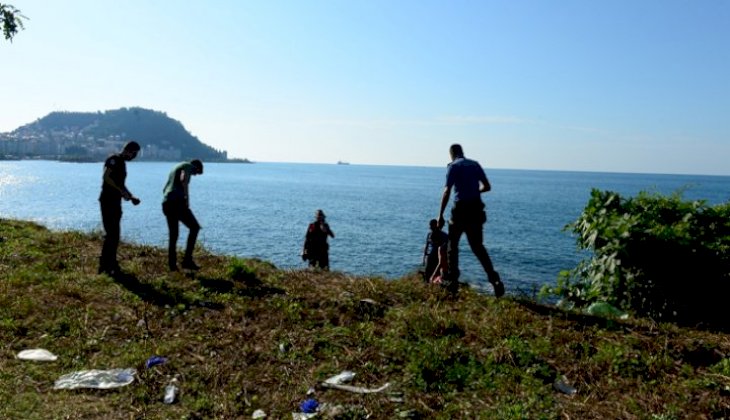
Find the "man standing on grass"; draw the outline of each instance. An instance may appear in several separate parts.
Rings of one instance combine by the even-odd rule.
[[[188,238],[182,265],[184,269],[196,270],[200,268],[193,260],[193,252],[198,233],[201,227],[189,207],[189,198],[188,189],[191,176],[203,174],[203,164],[200,160],[196,159],[189,162],[181,162],[173,168],[163,191],[163,199],[162,208],[167,220],[169,231],[168,263],[170,271],[177,271],[177,241],[179,233],[179,221],[189,228]]]
[[[481,199],[481,193],[491,191],[491,186],[482,168],[478,162],[465,158],[462,147],[458,144],[453,144],[449,149],[452,162],[447,166],[446,183],[442,196],[438,219],[438,228],[444,227],[444,214],[453,187],[454,191],[454,200],[448,232],[449,240],[447,256],[448,264],[446,277],[442,282],[448,290],[454,293],[458,292],[458,280],[460,273],[458,263],[458,246],[462,233],[466,234],[470,247],[483,267],[492,286],[496,297],[501,297],[505,293],[504,286],[499,275],[494,269],[491,259],[483,243],[483,226],[486,221],[485,206]]]
[[[131,201],[135,206],[141,202],[126,188],[125,183],[127,174],[126,167],[126,162],[134,159],[141,148],[136,141],[131,141],[126,144],[121,152],[110,156],[105,160],[101,193],[99,198],[103,225],[105,234],[98,272],[113,276],[122,274],[117,259],[117,251],[120,239],[120,226],[122,215],[122,200]]]

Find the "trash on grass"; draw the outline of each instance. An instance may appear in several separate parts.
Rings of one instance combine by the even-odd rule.
[[[30,349],[21,351],[16,355],[17,358],[22,360],[41,361],[54,361],[59,357],[55,355],[47,350],[43,349]]]
[[[329,378],[321,385],[326,387],[336,389],[362,394],[378,393],[383,391],[391,385],[387,383],[378,388],[368,388],[345,385],[344,382],[348,382],[354,378],[355,373],[350,371],[344,371],[337,375]]]
[[[316,418],[318,415],[318,413],[292,413],[292,419],[295,420],[306,420]]]
[[[577,390],[573,387],[567,384],[567,380],[565,376],[560,377],[562,378],[556,380],[553,384],[553,387],[558,391],[568,395],[573,395],[577,393]]]
[[[319,406],[319,403],[314,399],[311,398],[304,401],[300,404],[300,412],[308,414],[315,413],[316,413]]]
[[[259,419],[266,418],[267,416],[265,412],[261,409],[258,409],[254,411],[252,415],[252,419]]]
[[[92,370],[78,371],[64,375],[57,379],[54,385],[54,389],[69,389],[86,388],[107,389],[125,386],[133,382],[136,370],[131,367],[126,369]]]
[[[622,319],[628,319],[628,314],[624,312],[612,305],[606,302],[595,302],[586,308],[585,312],[590,315],[613,318]]]
[[[342,384],[350,381],[355,377],[355,373],[350,371],[344,371],[339,374],[331,377],[325,380],[325,383],[330,384]]]
[[[159,364],[163,364],[167,362],[167,358],[161,356],[153,355],[155,356],[151,356],[146,362],[145,365],[147,369]]]
[[[176,395],[179,388],[175,385],[174,384],[170,384],[165,387],[165,391],[163,401],[166,404],[171,404],[175,402]]]

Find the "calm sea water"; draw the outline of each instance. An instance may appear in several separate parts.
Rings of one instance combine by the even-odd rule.
[[[336,238],[330,240],[331,269],[358,275],[375,275],[393,279],[419,269],[429,219],[437,217],[446,168],[346,165],[258,163],[254,164],[222,164],[208,163],[203,176],[194,177],[191,183],[191,206],[203,228],[199,238],[201,244],[215,253],[266,259],[281,268],[305,268],[299,256],[306,227],[318,207],[324,210]],[[581,258],[572,236],[561,229],[577,218],[588,200],[591,188],[608,189],[632,196],[642,190],[670,193],[684,188],[684,198],[706,200],[713,205],[730,200],[730,177],[505,170],[485,169],[494,189],[484,196],[488,211],[485,241],[494,262],[509,290],[529,290],[547,283],[554,283],[560,270],[573,268]],[[49,161],[0,161],[0,217],[33,220],[56,230],[101,231],[100,213],[97,200],[101,182],[102,163],[65,163]],[[129,162],[127,187],[143,201],[137,208],[125,202],[122,232],[124,240],[165,247],[168,229],[161,211],[161,191],[173,163]],[[462,242],[462,280],[488,289],[483,273],[464,238]],[[183,228],[179,245],[183,245],[188,230]]]

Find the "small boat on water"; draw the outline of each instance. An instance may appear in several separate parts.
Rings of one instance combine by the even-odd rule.
[[[337,163],[339,165],[349,165],[349,162],[341,161],[338,160]]]

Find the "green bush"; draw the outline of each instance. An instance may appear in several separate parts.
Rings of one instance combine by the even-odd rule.
[[[618,193],[593,189],[588,203],[579,218],[565,228],[577,235],[578,249],[592,250],[592,254],[572,270],[561,273],[555,287],[544,288],[544,292],[561,297],[564,303],[584,308],[594,302],[605,302],[640,315],[669,320],[714,323],[720,320],[721,307],[729,289],[728,284],[730,273],[730,203],[710,207],[703,201],[685,201],[679,192],[666,196],[655,193],[642,192],[632,198],[622,198]]]

